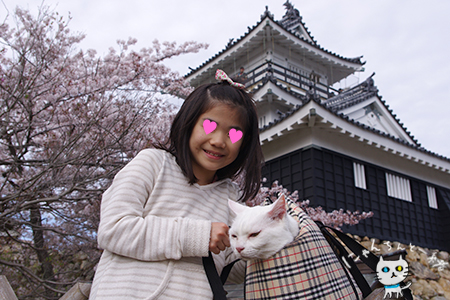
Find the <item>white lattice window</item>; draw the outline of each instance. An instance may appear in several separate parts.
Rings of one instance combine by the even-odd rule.
[[[391,174],[387,173],[386,172],[386,176],[387,190],[388,196],[412,202],[412,197],[411,193],[410,182],[408,179]]]
[[[437,201],[436,192],[434,187],[427,186],[427,193],[428,197],[429,207],[437,209],[438,207]]]
[[[366,182],[364,165],[354,162],[353,163],[354,177],[355,185],[357,188],[366,189]]]
[[[266,124],[266,116],[262,116],[261,118],[260,116],[259,124],[259,128],[261,128],[265,126]]]

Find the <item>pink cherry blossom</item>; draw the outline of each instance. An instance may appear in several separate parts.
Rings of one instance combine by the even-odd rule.
[[[164,63],[170,58],[203,50],[207,45],[194,42],[176,43],[155,41],[146,48],[135,50],[136,39],[121,40],[103,56],[98,56],[95,50],[83,50],[76,47],[85,35],[69,31],[69,21],[42,5],[36,17],[19,7],[0,26],[0,171],[0,236],[2,248],[0,259],[1,272],[6,275],[20,298],[55,299],[78,280],[91,280],[95,266],[100,254],[96,244],[96,232],[99,220],[99,206],[102,194],[109,185],[113,177],[138,151],[166,138],[175,112],[174,107],[161,99],[161,93],[184,96],[193,90],[182,76],[166,67]]]
[[[369,218],[373,216],[373,212],[364,212],[360,213],[359,211],[352,212],[348,210],[344,210],[343,208],[329,212],[324,211],[322,207],[320,206],[314,208],[309,206],[310,202],[309,200],[299,200],[298,191],[291,192],[278,183],[278,181],[274,181],[270,188],[261,186],[260,191],[255,199],[248,201],[247,205],[251,206],[258,205],[268,198],[275,201],[280,193],[283,193],[296,203],[315,221],[320,221],[324,224],[337,229],[344,225],[356,225],[362,220]],[[241,177],[238,182],[243,179]]]

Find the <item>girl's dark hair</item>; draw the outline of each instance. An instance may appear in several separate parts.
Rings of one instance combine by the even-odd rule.
[[[178,164],[189,181],[190,184],[197,182],[197,178],[193,175],[189,142],[194,127],[197,122],[200,115],[212,108],[215,104],[220,103],[226,104],[240,109],[241,113],[241,121],[245,124],[243,141],[238,156],[232,163],[216,172],[219,180],[227,178],[235,179],[238,175],[242,174],[244,179],[241,185],[243,192],[239,200],[246,201],[256,196],[260,187],[261,175],[261,169],[263,161],[263,157],[259,137],[258,119],[255,105],[251,96],[245,91],[231,86],[226,82],[222,82],[211,84],[204,84],[195,89],[186,99],[173,121],[168,141],[163,145],[157,145],[156,147],[167,151],[174,155]]]

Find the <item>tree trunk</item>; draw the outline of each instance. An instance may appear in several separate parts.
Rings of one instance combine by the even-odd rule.
[[[30,222],[32,227],[33,235],[34,249],[38,257],[41,269],[42,279],[45,280],[54,281],[54,276],[53,267],[50,260],[48,251],[45,246],[44,231],[42,225],[42,219],[39,204],[35,204],[30,210]],[[54,296],[54,292],[47,288],[46,287],[45,296]]]

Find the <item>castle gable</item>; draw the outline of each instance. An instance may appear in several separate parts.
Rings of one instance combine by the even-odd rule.
[[[409,144],[416,146],[421,146],[396,117],[378,94],[378,90],[374,84],[372,77],[370,77],[362,83],[329,99],[322,102],[323,105],[336,114],[341,114],[345,116],[353,122],[364,125],[373,130],[404,141]]]

